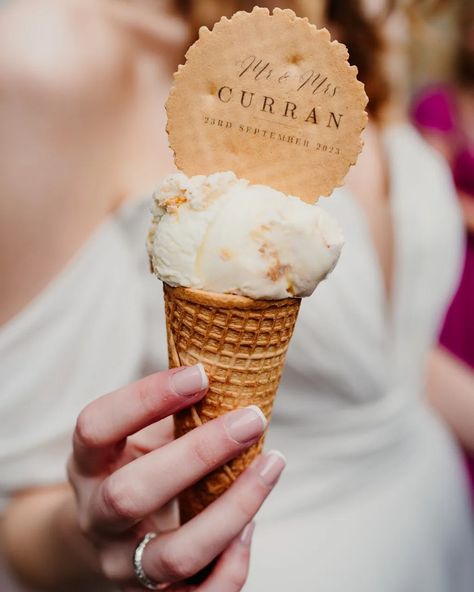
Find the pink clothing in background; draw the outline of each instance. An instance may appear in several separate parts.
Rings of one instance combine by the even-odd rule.
[[[465,195],[474,198],[474,149],[458,118],[455,93],[448,86],[440,86],[427,89],[418,98],[413,107],[413,119],[422,132],[442,134],[453,155],[451,167],[456,188]],[[440,336],[440,343],[467,364],[474,368],[474,234],[468,233],[466,239],[466,254],[463,272],[458,290],[448,310]],[[474,497],[474,458],[466,458]]]
[[[422,132],[442,134],[446,140],[446,144],[450,146],[453,157],[451,164],[454,181],[459,191],[474,197],[474,146],[470,145],[469,139],[458,119],[455,93],[446,85],[425,90],[418,98],[413,107],[413,119]]]

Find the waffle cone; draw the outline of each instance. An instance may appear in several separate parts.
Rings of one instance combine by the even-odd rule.
[[[164,285],[169,362],[170,368],[202,362],[209,378],[209,389],[205,398],[197,404],[175,415],[175,436],[179,437],[193,429],[231,410],[257,404],[269,420],[271,415],[272,407],[283,369],[287,350],[299,310],[300,300],[295,298],[279,300],[255,300],[240,296],[221,294]],[[179,502],[182,523],[188,521],[223,493],[261,451],[264,437],[259,442],[225,465],[212,473],[181,494]]]

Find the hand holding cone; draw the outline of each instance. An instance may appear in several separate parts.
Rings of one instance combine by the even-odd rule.
[[[294,328],[300,305],[300,299],[292,298],[281,300],[254,300],[245,297],[214,293],[178,287],[174,288],[164,285],[169,359],[170,368],[202,362],[209,379],[209,390],[206,398],[197,405],[183,411],[175,416],[175,436],[179,437],[202,424],[236,408],[257,404],[269,420],[283,369],[287,350]],[[259,453],[263,446],[263,436],[258,443],[220,469],[215,471],[186,491],[179,497],[181,518],[184,523],[201,511],[226,490]]]

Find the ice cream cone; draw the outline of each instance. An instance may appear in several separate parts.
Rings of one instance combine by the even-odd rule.
[[[178,287],[174,288],[164,284],[169,361],[170,367],[203,363],[209,378],[209,390],[206,396],[200,403],[175,415],[175,434],[178,438],[193,429],[231,410],[251,405],[258,405],[269,420],[271,415],[273,403],[282,373],[287,350],[299,310],[300,298],[290,298],[279,300],[255,300],[245,297]],[[223,493],[260,452],[263,445],[263,436],[258,443],[181,494],[180,501],[181,522],[187,522]]]

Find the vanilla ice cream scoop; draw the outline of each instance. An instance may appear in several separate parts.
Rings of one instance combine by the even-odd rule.
[[[238,294],[256,299],[278,299],[309,296],[334,267],[339,257],[343,242],[342,232],[336,221],[319,206],[309,204],[264,185],[253,185],[228,171],[205,176],[188,177],[181,173],[167,176],[154,194],[153,220],[148,239],[148,252],[153,270],[160,279],[171,286],[190,287],[214,292]]]

